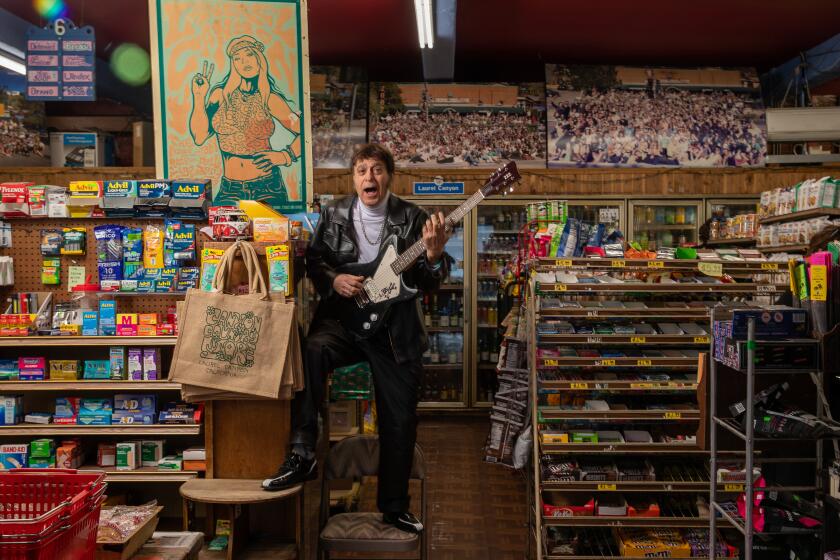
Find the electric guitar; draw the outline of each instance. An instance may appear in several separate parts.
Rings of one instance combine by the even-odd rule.
[[[362,290],[353,299],[341,298],[337,315],[342,325],[360,338],[368,338],[377,332],[384,323],[390,309],[394,304],[414,298],[419,290],[407,286],[402,279],[401,273],[410,267],[426,250],[421,238],[401,254],[397,253],[397,236],[391,235],[384,240],[377,258],[369,263],[351,263],[338,268],[336,272],[365,277]],[[493,173],[486,184],[445,218],[446,228],[450,229],[485,198],[498,193],[507,194],[513,192],[513,184],[521,178],[515,163],[511,161]]]

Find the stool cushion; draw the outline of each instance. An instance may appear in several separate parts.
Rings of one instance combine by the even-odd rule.
[[[415,550],[419,542],[419,535],[402,531],[392,525],[382,522],[382,513],[366,512],[342,513],[330,517],[320,535],[320,540],[323,547],[328,550],[343,551],[400,552]]]

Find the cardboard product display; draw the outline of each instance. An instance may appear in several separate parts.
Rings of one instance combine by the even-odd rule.
[[[224,252],[213,279],[211,292],[191,289],[177,311],[185,328],[180,330],[173,355],[170,379],[182,384],[182,397],[187,401],[250,398],[289,399],[303,387],[302,359],[300,351],[294,303],[286,303],[284,295],[270,293],[255,248],[247,241],[237,241]],[[235,258],[241,254],[248,278],[248,294],[237,296],[223,293],[232,271]]]

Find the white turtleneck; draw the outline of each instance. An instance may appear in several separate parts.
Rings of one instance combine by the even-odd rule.
[[[387,206],[390,192],[386,192],[386,197],[374,206],[370,207],[364,204],[357,197],[353,215],[353,223],[359,250],[359,263],[367,263],[375,260],[378,255],[380,247],[380,235],[383,229],[387,211]]]

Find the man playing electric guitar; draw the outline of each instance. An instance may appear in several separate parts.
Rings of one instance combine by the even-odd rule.
[[[425,252],[401,275],[405,284],[426,293],[437,290],[441,279],[447,276],[449,257],[443,253],[449,234],[442,213],[429,216],[424,210],[389,193],[394,171],[393,155],[381,145],[367,144],[359,149],[351,159],[355,194],[325,206],[306,254],[307,271],[322,298],[306,341],[304,353],[305,389],[296,394],[292,407],[291,451],[275,476],[262,482],[265,490],[279,490],[315,477],[317,472],[314,449],[317,437],[317,408],[323,400],[324,377],[338,367],[368,360],[372,370],[378,416],[380,455],[377,502],[384,521],[406,531],[421,532],[424,526],[409,510],[408,482],[412,465],[417,425],[416,411],[422,374],[421,356],[428,346],[417,297],[398,302],[389,308],[383,324],[370,336],[362,337],[347,329],[340,321],[339,309],[353,303],[363,288],[364,277],[340,273],[339,269],[352,263],[370,263],[377,259],[386,240],[395,238],[400,254],[421,238]]]

